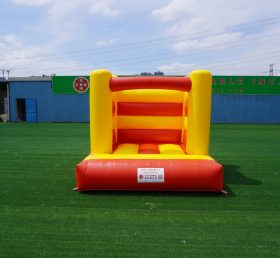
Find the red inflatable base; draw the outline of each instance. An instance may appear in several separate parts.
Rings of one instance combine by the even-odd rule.
[[[134,160],[126,159],[118,160],[114,159],[110,160],[91,159],[85,160],[76,166],[76,177],[77,187],[79,191],[96,190],[137,190],[160,191],[208,191],[221,192],[223,189],[223,172],[222,165],[213,160],[159,160],[155,159],[145,160],[136,159]]]

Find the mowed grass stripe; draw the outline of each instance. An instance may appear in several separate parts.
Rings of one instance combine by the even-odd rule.
[[[277,238],[279,228],[273,227],[273,223],[277,222],[278,212],[273,213],[261,212],[252,220],[252,212],[222,212],[218,214],[215,212],[187,211],[183,212],[173,211],[166,211],[163,213],[160,211],[133,211],[113,210],[109,212],[105,210],[82,209],[78,214],[68,209],[48,209],[46,214],[46,209],[40,208],[31,208],[23,210],[12,209],[14,216],[9,225],[5,225],[4,229],[16,224],[21,226],[6,236],[6,241],[22,241],[20,235],[25,235],[23,243],[36,239],[42,241],[54,246],[57,251],[61,249],[59,242],[65,245],[78,246],[88,243],[95,248],[106,247],[109,243],[111,248],[118,248],[121,250],[128,247],[121,247],[121,242],[134,248],[154,248],[158,247],[171,248],[165,251],[172,255],[172,251],[173,247],[180,248],[185,245],[198,251],[201,247],[209,248],[220,247],[232,249],[244,249],[243,244],[244,240],[248,244],[246,251],[249,251],[256,255],[260,254],[260,248],[262,254],[269,253],[271,249],[275,251],[278,247],[277,242],[271,239]],[[154,236],[161,234],[163,227],[165,232],[155,243]],[[262,220],[269,220],[270,224],[264,225]],[[268,249],[264,246],[270,246]],[[156,219],[161,216],[160,220]],[[12,210],[7,210],[8,213]],[[201,250],[201,253],[206,253]]]
[[[174,193],[92,192],[83,194],[71,191],[75,184],[75,165],[86,156],[89,150],[89,124],[14,124],[0,124],[0,178],[1,184],[0,195],[0,257],[180,257],[279,257],[280,236],[279,173],[280,163],[279,126],[273,125],[212,125],[210,151],[212,156],[225,165],[225,186],[229,191],[229,197],[217,194],[197,193]]]

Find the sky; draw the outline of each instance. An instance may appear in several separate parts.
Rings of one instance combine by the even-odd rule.
[[[118,75],[129,75],[150,72],[162,71],[167,75],[186,75],[196,69],[208,69],[215,75],[268,75],[269,65],[273,63],[274,75],[280,75],[280,1],[274,0],[146,0],[139,1],[131,0],[1,0],[0,5],[0,69],[10,70],[10,76],[65,75],[86,75],[96,69],[107,69]]]

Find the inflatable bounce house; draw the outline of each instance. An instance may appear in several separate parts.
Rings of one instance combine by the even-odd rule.
[[[151,76],[121,77],[113,76],[108,70],[96,70],[91,73],[90,78],[90,140],[91,152],[76,168],[76,176],[77,190],[81,191],[92,190],[139,190],[162,191],[207,191],[222,192],[223,186],[223,167],[208,155],[209,141],[212,82],[211,72],[203,70],[193,71],[189,77],[170,77],[162,76],[157,77]]]

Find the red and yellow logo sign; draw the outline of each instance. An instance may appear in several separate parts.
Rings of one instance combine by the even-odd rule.
[[[73,87],[75,91],[79,93],[83,93],[87,92],[87,91],[89,88],[89,81],[84,77],[77,77],[73,82]]]

